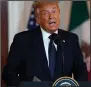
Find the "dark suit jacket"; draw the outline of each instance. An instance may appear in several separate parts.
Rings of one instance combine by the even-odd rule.
[[[25,31],[15,35],[13,42],[10,48],[9,56],[8,57],[6,66],[4,67],[3,74],[3,78],[7,85],[17,85],[21,82],[19,81],[32,81],[34,76],[38,77],[40,80],[45,81],[54,81],[60,77],[65,76],[72,76],[72,73],[74,73],[74,78],[78,81],[82,81],[87,80],[87,72],[85,63],[83,61],[83,57],[78,43],[78,39],[77,35],[74,34],[63,30],[58,29],[58,34],[60,34],[61,38],[61,40],[65,40],[65,42],[62,42],[62,49],[60,53],[60,57],[56,59],[56,65],[54,77],[53,79],[51,78],[50,73],[48,67],[46,55],[43,43],[42,34],[40,28],[35,29],[26,31]],[[63,57],[64,56],[64,60],[63,62]],[[63,51],[63,55],[61,55]]]

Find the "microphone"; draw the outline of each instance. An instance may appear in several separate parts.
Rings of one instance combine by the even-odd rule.
[[[52,38],[54,42],[56,45],[60,45],[62,39],[61,39],[60,35],[59,35],[55,33],[53,33],[52,36]]]
[[[54,41],[55,44],[61,49],[62,55],[62,76],[64,76],[64,50],[63,43],[65,43],[65,40],[62,40],[61,36],[57,34],[53,34],[55,33],[51,34],[54,36],[52,37]]]

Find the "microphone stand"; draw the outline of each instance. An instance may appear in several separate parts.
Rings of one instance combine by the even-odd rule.
[[[59,48],[56,50],[61,49],[62,57],[62,76],[64,76],[64,53],[63,40],[59,37],[61,36],[57,35],[56,36],[54,40],[55,43]],[[64,42],[65,42],[65,41],[64,40]]]

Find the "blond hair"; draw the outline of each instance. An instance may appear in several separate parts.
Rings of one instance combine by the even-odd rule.
[[[50,1],[44,1],[38,0],[40,1],[35,1],[34,3],[34,7],[35,15],[39,14],[38,13],[38,10],[36,9],[38,9],[45,5],[50,4],[54,4],[55,3],[58,7],[59,9],[58,0],[52,1],[48,0]]]

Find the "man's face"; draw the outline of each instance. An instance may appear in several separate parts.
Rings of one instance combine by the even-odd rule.
[[[60,11],[58,6],[56,6],[58,5],[54,3],[52,4],[46,4],[40,7],[42,8],[39,8],[39,11],[37,21],[43,29],[47,31],[48,32],[52,33],[56,31],[58,29],[60,22]]]

